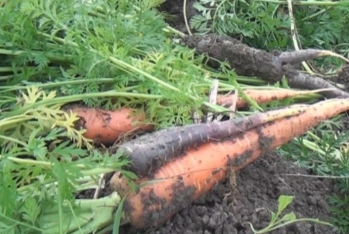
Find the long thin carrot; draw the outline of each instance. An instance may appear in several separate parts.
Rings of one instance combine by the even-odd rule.
[[[279,89],[261,90],[257,89],[248,89],[244,90],[244,92],[247,96],[253,100],[258,104],[263,104],[268,103],[275,100],[282,100],[288,98],[315,93],[331,90],[331,89],[306,90]],[[234,101],[235,97],[232,95],[217,95],[217,104],[220,105],[227,105],[229,106],[233,104],[235,100]],[[240,97],[239,96],[236,102],[236,108],[241,108],[249,106],[249,102]]]
[[[182,157],[178,157],[164,165],[158,170],[154,172],[152,179],[148,178],[143,178],[138,181],[139,184],[146,183],[145,187],[141,187],[137,192],[130,192],[125,201],[124,208],[124,216],[129,223],[138,228],[142,228],[155,227],[162,224],[177,212],[186,207],[193,201],[208,191],[216,184],[225,178],[230,169],[237,171],[243,168],[254,161],[263,153],[274,149],[288,142],[294,138],[305,133],[313,127],[325,120],[335,116],[349,109],[349,99],[334,99],[320,102],[311,106],[302,114],[277,120],[242,134],[220,142],[208,142],[203,144],[199,147],[189,149]],[[125,183],[116,172],[111,181],[112,188],[118,187]],[[156,183],[149,183],[154,179]]]
[[[76,114],[80,117],[80,121],[76,122],[76,128],[81,128],[85,129],[84,136],[89,139],[92,139],[94,142],[103,144],[108,145],[112,144],[119,139],[122,135],[138,131],[153,131],[153,125],[142,123],[145,119],[144,113],[137,111],[133,109],[124,107],[119,109],[109,111],[97,108],[90,108],[82,106],[75,105],[65,107],[64,110],[68,112],[71,111]]]
[[[130,141],[128,141],[119,147],[119,151],[123,151],[124,155],[127,156],[131,163],[127,169],[135,173],[137,176],[142,177],[148,175],[153,171],[159,168],[169,160],[184,153],[189,147],[198,146],[202,143],[212,140],[220,140],[226,137],[235,135],[241,132],[244,132],[261,125],[264,123],[288,116],[296,115],[305,110],[309,106],[305,105],[295,105],[284,109],[265,112],[266,113],[258,113],[245,117],[219,122],[203,123],[187,125],[182,127],[175,127],[169,128],[143,135]]]

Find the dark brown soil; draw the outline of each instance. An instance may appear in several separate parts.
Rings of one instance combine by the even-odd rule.
[[[349,89],[349,65],[345,65],[347,66],[343,66],[340,72],[339,72],[337,77],[335,77],[334,81],[343,85],[344,85],[346,90],[348,91]]]
[[[253,233],[249,227],[248,222],[252,223],[255,229],[261,229],[267,226],[271,218],[271,212],[277,212],[278,201],[279,195],[289,195],[294,196],[294,200],[283,214],[293,211],[298,218],[314,218],[329,222],[331,214],[327,199],[339,190],[332,180],[287,175],[287,174],[300,175],[307,175],[311,173],[296,167],[293,163],[278,155],[274,152],[263,156],[236,174],[236,182],[230,178],[217,185],[214,189],[177,214],[164,225],[155,230],[137,230],[129,225],[121,226],[120,234],[144,233],[159,234],[190,234],[194,233],[201,234],[242,234]],[[299,222],[276,230],[269,233],[308,234],[333,234],[338,233],[335,228],[310,222]],[[183,0],[174,0],[165,2],[161,9],[177,17],[169,24],[186,33],[182,10]],[[193,1],[188,0],[188,19],[195,11],[191,7]],[[79,197],[90,196],[88,193]]]

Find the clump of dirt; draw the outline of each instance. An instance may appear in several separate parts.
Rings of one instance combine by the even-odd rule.
[[[336,82],[341,84],[345,86],[346,90],[349,91],[349,65],[346,65],[342,67],[337,76],[333,80]]]
[[[224,181],[216,186],[208,193],[204,195],[170,219],[167,223],[157,229],[145,230],[138,230],[128,225],[121,227],[120,234],[134,234],[138,233],[159,234],[165,233],[206,234],[226,234],[230,233],[243,234],[253,233],[250,228],[247,222],[251,222],[256,229],[261,229],[265,227],[269,224],[271,216],[271,212],[277,212],[278,199],[280,195],[287,195],[294,196],[294,200],[283,214],[290,212],[294,212],[297,218],[314,218],[323,221],[330,221],[330,208],[326,200],[330,196],[336,191],[335,185],[329,180],[309,178],[300,176],[309,174],[306,170],[300,169],[274,152],[263,156],[245,168],[235,174],[236,187],[232,187],[231,180],[228,178]],[[310,222],[300,222],[269,232],[273,234],[292,233],[300,233],[317,234],[321,233],[334,234],[339,232],[334,227],[317,224]],[[286,174],[292,174],[292,176]]]
[[[172,1],[167,1],[162,4],[158,9],[159,11],[164,12],[167,14],[167,22],[170,26],[175,28],[180,31],[188,35],[188,31],[185,23],[183,11],[183,0],[170,0]],[[195,0],[187,0],[186,9],[185,15],[188,20],[188,21],[195,15],[199,13],[193,6],[195,2]]]

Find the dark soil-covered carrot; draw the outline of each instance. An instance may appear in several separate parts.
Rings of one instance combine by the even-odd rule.
[[[131,163],[127,169],[135,173],[137,176],[142,177],[148,175],[153,171],[159,168],[165,163],[175,157],[182,154],[190,147],[199,146],[201,143],[209,141],[218,141],[224,138],[243,132],[279,118],[295,115],[300,113],[306,109],[307,105],[295,105],[284,109],[270,111],[263,113],[258,113],[245,117],[219,122],[203,123],[169,128],[143,135],[133,140],[128,141],[119,147],[119,151],[123,151],[125,156],[127,156]]]
[[[257,89],[247,89],[243,91],[247,96],[253,100],[258,104],[263,104],[268,103],[272,101],[278,100],[282,100],[288,98],[315,93],[318,93],[324,91],[328,91],[332,89],[307,90],[303,90],[281,89],[271,89],[267,90]],[[235,95],[217,95],[217,105],[227,105],[229,106],[233,104],[235,100]],[[241,96],[236,101],[236,108],[241,108],[246,107],[250,105],[248,101],[244,100]]]
[[[332,90],[321,93],[325,98],[349,98],[349,93],[342,90],[334,85],[327,79],[307,74],[294,68],[291,63],[297,62],[297,60],[290,61],[290,59],[286,59],[287,53],[278,58],[279,55],[271,53],[265,51],[250,47],[238,40],[225,35],[208,34],[206,35],[195,35],[182,38],[181,41],[190,48],[195,49],[198,54],[207,54],[211,59],[208,60],[208,64],[218,68],[218,64],[213,60],[226,61],[233,68],[236,74],[243,76],[254,77],[258,77],[272,84],[279,82],[284,78],[288,81],[288,85],[292,88],[309,90],[331,88]],[[281,63],[289,63],[285,66],[282,66]],[[303,60],[306,57],[301,56]]]
[[[288,83],[292,88],[305,89],[313,90],[322,89],[330,89],[332,90],[322,92],[324,93],[321,94],[327,98],[349,98],[349,93],[346,91],[342,90],[335,86],[335,84],[332,84],[328,81],[320,77],[315,76],[311,75],[298,71],[291,70],[287,70],[286,73]]]
[[[343,59],[344,61],[348,62],[348,59],[347,59],[343,56],[331,51],[326,50],[312,49],[303,49],[305,50],[301,50],[282,52],[276,52],[275,50],[274,54],[279,62],[283,65],[284,64],[288,64],[286,63],[293,64],[300,63],[307,60],[311,60],[317,58],[325,56],[331,56]]]
[[[306,111],[298,115],[276,120],[255,129],[250,130],[238,136],[232,137],[219,142],[211,141],[190,149],[181,157],[175,158],[154,172],[152,178],[147,177],[140,179],[137,183],[148,182],[145,186],[141,187],[137,192],[130,192],[125,201],[124,206],[124,216],[129,223],[138,228],[144,228],[155,227],[162,224],[179,211],[186,207],[193,201],[208,191],[227,176],[230,170],[236,171],[242,169],[255,160],[263,153],[274,149],[288,142],[294,138],[303,134],[323,121],[339,114],[349,109],[349,99],[335,99],[333,100],[326,100],[310,106]],[[111,181],[111,186],[118,189],[124,182],[116,172]]]
[[[145,114],[140,111],[129,108],[124,107],[119,109],[109,111],[97,108],[91,108],[80,106],[75,105],[66,107],[63,109],[67,112],[71,111],[79,116],[80,120],[76,124],[76,128],[82,128],[86,130],[84,134],[85,137],[92,140],[97,143],[101,143],[107,145],[115,143],[122,135],[131,133],[139,131],[153,131],[153,125],[142,123],[145,119]]]

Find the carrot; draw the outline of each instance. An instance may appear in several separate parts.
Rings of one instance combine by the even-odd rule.
[[[290,61],[286,61],[285,56],[280,60],[280,56],[265,51],[250,47],[238,40],[224,35],[193,35],[181,39],[182,42],[190,48],[195,49],[200,54],[206,54],[210,56],[210,61],[218,60],[219,61],[225,61],[229,63],[230,67],[234,68],[235,73],[242,76],[257,77],[271,83],[279,82],[284,76],[287,80],[288,84],[291,88],[306,89],[314,90],[315,89],[331,88],[331,91],[323,92],[322,95],[327,98],[349,98],[349,93],[340,89],[327,80],[317,76],[307,74],[302,71],[295,70],[291,64],[282,67],[282,62],[293,63],[297,60]]]
[[[288,83],[292,88],[307,89],[313,89],[311,90],[320,89],[331,89],[330,91],[326,91],[322,93],[323,96],[327,98],[349,98],[349,93],[335,86],[335,84],[332,84],[328,81],[320,77],[311,75],[309,74],[298,71],[288,70],[286,74]]]
[[[268,90],[247,89],[243,92],[258,104],[263,104],[268,103],[275,100],[281,100],[302,95],[305,95],[318,92],[332,90],[330,89],[307,90],[278,89]],[[217,95],[217,104],[220,105],[232,105],[234,102],[235,97],[232,95]],[[238,99],[236,103],[236,108],[241,108],[246,107],[250,105],[248,101],[244,100],[242,97],[238,97]]]
[[[75,105],[73,106],[68,106],[63,109],[67,112],[70,111],[77,114],[81,119],[76,123],[76,127],[85,129],[84,136],[89,139],[92,139],[94,142],[103,144],[108,145],[112,144],[119,139],[122,135],[138,131],[149,131],[153,130],[153,126],[141,122],[145,120],[144,115],[145,114],[136,112],[134,109],[128,108],[122,108],[114,110],[109,111],[97,108],[91,108],[80,106]]]
[[[125,221],[138,228],[156,227],[162,224],[176,213],[186,207],[193,201],[208,191],[216,184],[225,178],[230,170],[238,171],[254,161],[263,153],[274,149],[288,142],[294,138],[304,133],[321,122],[349,109],[349,99],[334,99],[320,102],[312,105],[304,112],[295,116],[279,119],[231,138],[220,142],[208,142],[203,144],[199,147],[189,149],[182,157],[178,157],[164,165],[153,174],[154,183],[148,183],[152,181],[149,177],[141,178],[136,184],[147,183],[137,191],[128,193],[124,205],[124,213]],[[116,172],[111,181],[112,188],[120,187],[124,182]]]
[[[148,175],[153,171],[159,168],[165,163],[175,157],[182,154],[190,147],[197,146],[202,143],[211,140],[220,140],[226,137],[240,133],[256,127],[264,123],[272,121],[276,119],[298,114],[306,109],[306,105],[295,105],[288,108],[280,110],[276,110],[263,113],[257,113],[246,117],[219,122],[193,124],[181,127],[174,127],[165,129],[148,134],[146,134],[127,142],[126,142],[117,149],[125,154],[132,163],[126,168],[130,171],[134,172],[137,176],[142,177]]]
[[[347,62],[349,62],[349,60],[345,58],[345,57],[334,52],[328,50],[310,49],[303,49],[305,50],[301,50],[282,52],[280,53],[276,51],[275,50],[274,55],[277,61],[283,65],[286,64],[293,64],[300,63],[307,60],[311,60],[317,58],[325,56],[331,56],[339,58]]]

